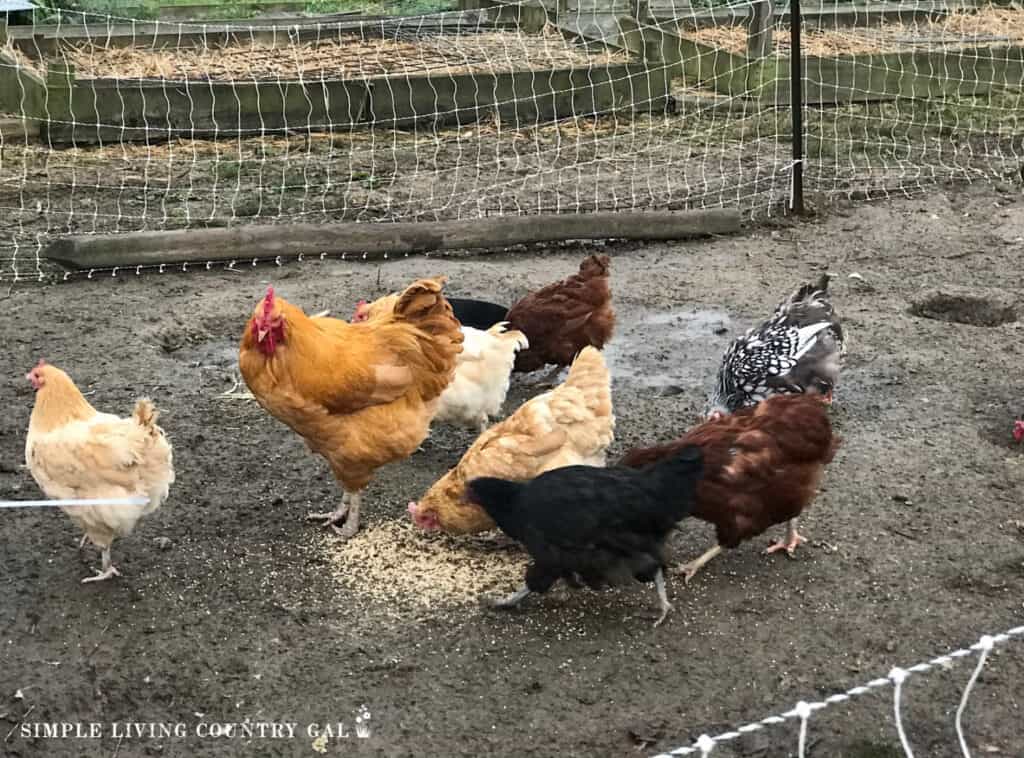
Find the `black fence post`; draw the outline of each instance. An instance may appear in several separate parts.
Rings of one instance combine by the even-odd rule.
[[[790,26],[791,38],[790,42],[791,78],[792,158],[790,204],[790,211],[799,215],[804,212],[803,185],[803,146],[804,141],[803,120],[803,104],[800,0],[790,0]]]

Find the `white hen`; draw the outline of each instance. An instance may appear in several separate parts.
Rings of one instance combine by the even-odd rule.
[[[507,330],[507,322],[501,322],[484,331],[463,325],[463,351],[458,357],[453,380],[441,395],[438,410],[433,420],[478,428],[482,433],[487,427],[490,419],[499,413],[509,389],[511,373],[517,352],[528,347],[528,340],[521,331]]]

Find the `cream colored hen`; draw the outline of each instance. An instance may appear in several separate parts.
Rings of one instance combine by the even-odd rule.
[[[149,498],[143,506],[112,504],[65,507],[61,509],[85,532],[85,537],[102,550],[102,570],[82,582],[102,581],[121,574],[111,561],[111,546],[114,539],[130,534],[141,517],[157,510],[168,495],[170,485],[175,480],[171,448],[161,428],[156,425],[157,411],[149,399],[138,399],[131,419],[100,412],[93,408],[64,371],[42,361],[25,376],[37,390],[26,441],[26,463],[35,481],[48,497],[58,499],[121,499],[133,497]]]
[[[452,381],[442,394],[434,421],[477,427],[481,433],[486,429],[490,419],[499,413],[509,390],[511,373],[518,351],[528,347],[528,341],[523,333],[515,330],[506,330],[508,324],[501,322],[484,331],[464,326],[460,327],[464,337],[463,352],[459,355]]]
[[[482,508],[465,500],[466,483],[477,477],[496,477],[518,481],[529,480],[546,471],[569,465],[604,466],[606,449],[613,440],[615,423],[612,407],[609,374],[601,352],[588,346],[575,359],[563,384],[526,402],[510,416],[481,434],[456,466],[432,486],[418,503],[409,502],[409,511],[416,525],[428,530],[438,529],[451,533],[472,533],[493,529],[495,524]]]

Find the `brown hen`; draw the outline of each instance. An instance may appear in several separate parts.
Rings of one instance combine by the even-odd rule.
[[[813,500],[825,466],[831,461],[841,441],[833,432],[826,407],[818,397],[805,395],[780,395],[770,397],[753,407],[740,409],[731,415],[705,422],[674,442],[630,451],[621,461],[621,465],[640,468],[661,460],[688,445],[700,446],[704,456],[704,475],[697,489],[697,503],[692,513],[694,517],[714,525],[718,543],[695,560],[680,567],[687,581],[704,565],[726,548],[735,548],[743,541],[756,537],[774,525],[788,522],[786,538],[767,548],[769,553],[785,549],[790,556],[804,539],[797,531],[797,519]]]
[[[601,350],[612,335],[615,319],[611,296],[608,256],[591,255],[580,264],[578,273],[527,295],[512,306],[506,318],[513,328],[523,332],[529,341],[529,348],[520,352],[516,357],[515,371],[532,372],[551,364],[559,368],[570,365],[576,356],[584,347],[591,346]]]

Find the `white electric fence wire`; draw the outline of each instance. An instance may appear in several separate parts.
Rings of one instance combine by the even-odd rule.
[[[799,719],[798,755],[802,758],[806,755],[807,728],[809,719],[813,713],[891,685],[894,690],[893,696],[895,725],[906,758],[914,757],[902,720],[902,699],[903,685],[913,674],[924,674],[936,667],[946,667],[959,659],[979,654],[979,660],[965,687],[956,714],[955,725],[961,751],[966,758],[971,757],[963,730],[962,717],[988,656],[995,646],[1024,636],[1024,626],[1017,626],[999,634],[985,635],[975,644],[906,668],[893,667],[886,677],[879,678],[816,702],[799,701],[792,710],[749,723],[713,737],[705,733],[691,744],[658,755],[653,758],[668,758],[698,754],[703,758],[709,755],[717,744],[735,740],[745,735],[795,719]]]
[[[128,498],[86,499],[80,498],[45,500],[22,500],[16,501],[0,500],[0,509],[28,508],[105,506],[109,505],[118,506],[145,506],[150,502],[148,497],[130,497]]]

